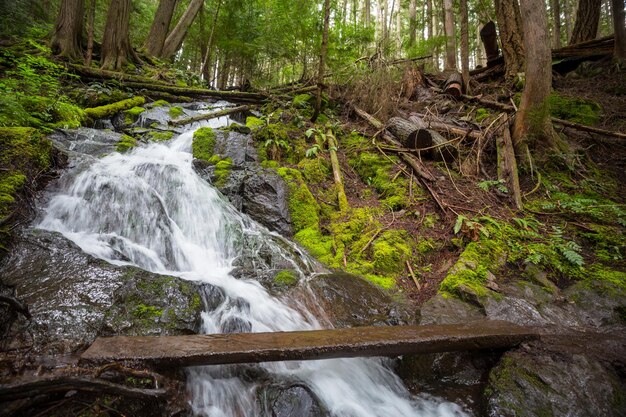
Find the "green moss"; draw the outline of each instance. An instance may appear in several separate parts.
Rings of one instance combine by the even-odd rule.
[[[248,116],[246,119],[246,126],[253,130],[258,129],[264,126],[265,122],[259,118],[252,116]]]
[[[169,140],[174,136],[174,132],[170,131],[150,131],[145,135],[145,139],[152,142],[160,142]]]
[[[168,106],[171,104],[165,100],[158,100],[148,105],[152,108],[167,106]]]
[[[251,133],[251,129],[247,126],[236,123],[231,123],[231,124],[225,127],[221,128],[222,131],[228,132],[232,131],[243,134],[247,134]]]
[[[316,183],[320,183],[329,177],[330,173],[330,169],[328,161],[322,158],[306,158],[301,160],[298,164],[298,168],[300,169],[305,180],[309,183],[315,184]]]
[[[626,272],[615,270],[599,265],[594,265],[587,270],[584,280],[589,286],[615,297],[622,297],[626,296]]]
[[[289,199],[288,204],[294,231],[296,234],[301,231],[307,229],[314,229],[319,231],[319,206],[304,181],[301,173],[295,169],[287,168],[278,168],[277,173],[287,182],[289,189]]]
[[[298,276],[294,271],[290,270],[282,270],[274,276],[274,283],[280,286],[287,287],[295,285],[298,281]]]
[[[168,112],[171,118],[177,118],[184,114],[184,110],[181,107],[177,106],[173,106],[172,108],[171,106]]]
[[[406,232],[397,230],[392,230],[382,233],[380,237],[376,239],[372,245],[372,256],[375,269],[378,273],[396,276],[405,270],[405,263],[410,257],[412,253],[412,249],[409,242],[412,241]]]
[[[163,315],[163,310],[153,306],[149,306],[144,304],[140,304],[135,307],[132,313],[135,318],[148,320],[158,318]]]
[[[597,103],[593,101],[577,97],[568,97],[555,92],[548,97],[548,102],[552,116],[570,121],[587,125],[594,125],[598,123],[602,110],[601,106]]]
[[[95,120],[108,118],[121,111],[127,110],[137,106],[141,106],[145,103],[145,99],[138,96],[107,105],[93,108],[89,108],[85,109],[85,114],[91,118]]]
[[[18,173],[11,173],[0,176],[0,219],[2,219],[9,211],[11,204],[15,202],[15,197],[17,193],[23,186],[26,181],[26,176]]]
[[[304,94],[300,94],[295,96],[292,103],[296,107],[301,108],[305,108],[310,107],[313,96],[309,94],[305,93]]]
[[[476,110],[476,114],[475,116],[476,122],[480,123],[484,120],[488,118],[491,114],[489,110],[484,108],[479,108]]]
[[[212,128],[206,127],[202,127],[194,132],[193,136],[192,149],[192,153],[194,158],[206,161],[208,162],[210,158],[214,155],[215,149],[216,134]]]
[[[226,159],[221,159],[215,163],[215,168],[214,172],[215,180],[215,184],[218,188],[224,186],[230,174],[232,167],[232,158],[224,158]]]
[[[123,135],[121,139],[116,143],[116,151],[122,153],[127,151],[137,146],[137,140],[131,136],[127,135]]]
[[[145,108],[137,106],[125,111],[125,122],[126,124],[130,124],[134,123],[145,110]]]

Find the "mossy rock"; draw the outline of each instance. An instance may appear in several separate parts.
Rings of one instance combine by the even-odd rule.
[[[89,108],[85,109],[85,114],[89,117],[95,120],[108,118],[116,114],[116,113],[136,107],[141,106],[145,103],[145,98],[138,96],[128,99],[124,100],[111,104],[93,108]]]
[[[124,110],[125,118],[125,122],[128,126],[138,120],[139,117],[146,109],[142,107],[137,106],[125,111]]]
[[[282,270],[275,275],[273,280],[275,284],[281,287],[287,287],[294,286],[298,281],[298,276],[296,272],[292,270]]]
[[[123,153],[137,146],[137,141],[134,137],[127,135],[123,135],[121,140],[116,143],[116,151],[122,153]]]
[[[208,162],[215,153],[216,135],[213,129],[209,127],[202,127],[195,131],[193,135],[192,150],[192,154],[194,158]]]
[[[170,131],[161,131],[153,130],[149,132],[144,136],[144,139],[150,142],[161,142],[169,140],[173,138],[175,134],[174,132]]]
[[[168,112],[171,118],[174,119],[179,117],[183,115],[184,113],[184,111],[182,107],[176,106],[171,106]]]
[[[126,282],[114,292],[114,303],[105,316],[105,328],[107,333],[121,335],[168,335],[191,334],[195,333],[199,330],[200,316],[202,309],[202,303],[198,287],[194,283],[175,277],[140,272],[130,269],[127,274]]]
[[[376,239],[372,245],[372,255],[375,271],[382,275],[391,275],[396,276],[403,272],[405,268],[405,262],[410,259],[412,252],[411,242],[412,238],[405,231],[395,230],[390,230],[383,233]]]

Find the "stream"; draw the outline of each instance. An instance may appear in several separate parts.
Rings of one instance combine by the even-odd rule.
[[[124,154],[113,152],[101,158],[76,155],[81,161],[65,172],[47,200],[38,228],[58,232],[75,243],[85,252],[115,265],[132,265],[156,273],[173,275],[220,290],[223,294],[218,305],[212,304],[205,293],[205,310],[202,314],[202,333],[217,333],[237,331],[261,332],[317,329],[329,326],[328,321],[305,307],[305,303],[274,296],[255,280],[232,277],[233,262],[245,252],[252,252],[262,244],[269,245],[298,271],[302,286],[324,269],[294,245],[237,211],[208,183],[195,172],[192,165],[191,147],[193,131],[201,126],[221,127],[231,122],[227,117],[199,124],[166,142],[142,145]],[[311,391],[325,410],[332,416],[353,417],[439,416],[444,417],[468,415],[459,405],[431,397],[411,395],[391,369],[391,360],[380,358],[356,358],[309,361],[265,363],[253,366],[256,374],[268,375],[272,380],[296,382]],[[259,398],[259,383],[250,374],[251,365],[231,365],[187,368],[189,403],[195,415],[217,417],[247,417],[269,415]]]

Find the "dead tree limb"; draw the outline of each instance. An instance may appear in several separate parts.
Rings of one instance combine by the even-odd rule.
[[[0,402],[4,402],[17,400],[25,398],[30,398],[42,395],[65,392],[74,390],[78,391],[117,395],[133,398],[147,400],[153,400],[163,397],[167,392],[162,389],[143,389],[130,387],[103,380],[84,377],[66,376],[55,376],[21,381],[0,386]]]
[[[345,213],[349,208],[349,206],[344,187],[341,172],[339,161],[337,155],[337,143],[334,135],[332,131],[328,130],[326,134],[331,163],[335,185],[337,191],[338,203],[340,211]]]
[[[229,108],[213,112],[179,120],[170,120],[168,123],[173,126],[178,126],[195,123],[199,121],[208,120],[225,116],[232,114],[248,111],[249,107],[246,105],[236,107],[232,108]]]
[[[552,122],[571,128],[582,131],[604,135],[614,137],[621,139],[626,139],[626,134],[624,133],[612,131],[607,130],[589,126],[556,118],[552,118]]]

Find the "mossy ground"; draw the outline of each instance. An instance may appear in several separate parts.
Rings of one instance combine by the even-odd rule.
[[[224,186],[231,172],[232,166],[232,159],[228,157],[222,158],[216,151],[216,133],[212,128],[206,127],[202,127],[194,132],[192,146],[192,154],[194,158],[204,161],[214,167],[213,173],[214,183],[218,188]]]

